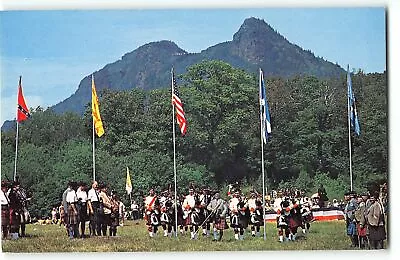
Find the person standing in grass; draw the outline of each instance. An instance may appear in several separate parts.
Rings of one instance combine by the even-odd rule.
[[[57,211],[55,207],[54,206],[51,212],[51,218],[52,224],[57,224],[58,220],[57,217]]]
[[[366,248],[367,244],[368,244],[367,239],[367,233],[366,212],[367,212],[366,203],[368,198],[368,194],[364,193],[357,198],[358,206],[355,212],[355,217],[357,226],[357,230],[359,243],[359,247],[362,248]]]
[[[80,182],[76,193],[78,201],[76,206],[78,211],[79,217],[78,226],[80,226],[80,237],[83,238],[85,237],[85,222],[86,222],[88,218],[87,209],[87,198],[88,198],[86,190],[87,189],[86,185],[87,186],[84,182]]]
[[[192,217],[191,219],[192,212],[194,208],[196,199],[195,200],[194,189],[192,188],[189,189],[189,194],[185,196],[184,200],[182,204],[182,208],[184,215],[185,222],[184,223],[184,228],[186,232],[189,228],[191,232],[191,239],[194,239],[194,233],[195,233],[192,228]]]
[[[354,191],[349,192],[345,194],[345,199],[347,203],[344,210],[346,222],[346,226],[347,234],[350,238],[351,242],[351,246],[356,247],[358,246],[358,240],[357,229],[356,225],[355,212],[358,206],[357,202],[355,198],[356,195]]]
[[[202,230],[203,233],[201,234],[204,236],[209,237],[210,233],[211,224],[211,220],[209,217],[207,220],[207,216],[208,218],[210,212],[207,209],[208,204],[210,203],[211,199],[210,189],[209,189],[205,187],[203,188],[203,192],[200,196],[200,203],[202,210],[203,217],[205,220],[203,221]]]
[[[88,193],[87,204],[89,219],[89,226],[90,236],[101,236],[101,227],[99,223],[100,214],[100,210],[103,211],[100,208],[100,203],[98,187],[98,182],[93,180],[92,184],[92,188],[91,188]]]
[[[384,210],[382,203],[379,200],[379,193],[374,193],[370,198],[371,204],[367,211],[368,230],[369,232],[370,247],[373,249],[384,249],[384,241],[386,238],[386,236]]]
[[[119,204],[120,202],[118,197],[116,191],[112,191],[111,194],[110,203],[111,207],[110,222],[109,235],[112,236],[116,236],[117,232],[117,228],[119,224]]]
[[[10,234],[13,239],[17,239],[19,236],[19,231],[21,223],[21,221],[22,205],[17,193],[17,186],[20,184],[14,181],[11,188],[8,192],[9,203],[10,215]]]
[[[150,237],[154,237],[156,235],[158,228],[159,223],[157,213],[156,211],[160,203],[159,202],[157,196],[154,191],[155,190],[151,188],[149,191],[149,195],[144,198],[145,214],[145,218],[147,227],[149,234]]]
[[[105,236],[107,235],[107,229],[111,224],[111,200],[108,194],[107,193],[107,187],[105,184],[101,184],[99,188],[100,188],[100,195],[99,193],[100,201],[103,206],[103,216],[102,214],[100,223],[101,227],[102,235]]]
[[[78,222],[79,214],[78,216],[77,203],[78,201],[75,189],[76,187],[76,182],[71,182],[69,185],[69,190],[66,195],[67,210],[68,220],[68,227],[69,235],[70,239],[79,237]]]
[[[9,203],[10,201],[7,194],[8,184],[7,182],[3,181],[1,183],[0,199],[1,205],[1,225],[2,239],[6,239],[8,237],[9,229],[10,218]]]
[[[260,226],[263,225],[263,218],[262,213],[263,215],[262,203],[258,197],[257,198],[257,194],[254,190],[253,192],[252,190],[250,199],[248,199],[248,205],[250,212],[251,233],[253,237],[257,236],[258,238],[260,235]]]
[[[216,192],[213,198],[207,207],[207,209],[211,212],[213,221],[213,227],[214,237],[213,241],[221,241],[223,236],[223,231],[229,227],[226,223],[226,215],[228,210],[227,203],[221,198],[220,197],[220,193]],[[219,235],[218,233],[219,230]]]

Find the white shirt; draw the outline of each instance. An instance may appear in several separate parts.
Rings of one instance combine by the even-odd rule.
[[[239,199],[235,197],[234,197],[230,200],[229,207],[230,211],[237,211],[237,204],[239,203]]]
[[[248,200],[248,205],[250,210],[251,209],[253,208],[255,211],[256,207],[256,199],[255,198],[251,198]]]
[[[164,206],[166,201],[167,201],[167,197],[163,196],[162,195],[159,201],[161,206]]]
[[[82,200],[80,201],[85,202],[88,200],[88,196],[86,192],[87,191],[84,191],[80,188],[79,187],[76,193],[77,198],[79,199],[81,198]]]
[[[92,202],[98,202],[99,200],[98,194],[97,194],[96,190],[92,188],[93,189],[90,189],[87,196],[87,200],[90,200]]]
[[[155,200],[157,199],[153,199],[156,197],[154,196],[148,196],[145,198],[145,202],[144,203],[146,208],[154,209]],[[151,205],[149,204],[152,203]]]
[[[67,193],[66,200],[67,203],[75,203],[77,202],[77,198],[76,193],[73,189],[71,190]]]
[[[138,211],[138,204],[132,204],[131,207],[132,210],[134,211]]]
[[[276,211],[280,209],[281,209],[282,198],[276,198],[273,205],[273,209]]]
[[[193,195],[187,195],[184,200],[183,204],[182,205],[182,209],[184,209],[185,211],[186,206],[190,206],[190,208],[193,208],[195,205],[195,199]]]
[[[2,190],[0,193],[0,199],[1,205],[8,205],[9,203],[8,195],[4,192]]]

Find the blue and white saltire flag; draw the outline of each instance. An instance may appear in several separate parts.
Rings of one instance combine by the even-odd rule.
[[[354,94],[352,90],[352,85],[351,76],[349,70],[349,65],[347,68],[347,78],[348,94],[349,116],[351,128],[355,130],[353,131],[358,135],[360,135],[361,132],[360,129],[358,117],[356,106],[356,100]]]
[[[268,137],[271,133],[271,123],[268,104],[266,97],[266,91],[264,79],[262,70],[260,68],[260,87],[259,92],[260,112],[261,119],[262,137],[265,144],[268,140]]]

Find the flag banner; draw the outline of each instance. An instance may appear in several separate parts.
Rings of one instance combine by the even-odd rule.
[[[187,127],[187,122],[185,118],[185,114],[183,108],[183,104],[179,96],[179,94],[173,69],[172,70],[172,80],[173,84],[172,89],[172,103],[176,110],[176,118],[179,125],[182,136],[186,135]]]
[[[29,109],[28,109],[26,104],[25,101],[22,90],[22,85],[21,80],[22,82],[22,77],[20,77],[19,82],[18,91],[17,110],[17,122],[21,122],[25,120],[30,117]]]
[[[264,79],[262,70],[260,68],[260,86],[259,93],[260,111],[261,119],[262,137],[265,144],[268,140],[268,136],[272,133],[271,127],[271,123],[268,103],[266,97],[266,91]]]
[[[126,190],[128,194],[129,195],[132,191],[132,187],[130,175],[128,166],[127,168],[127,172],[126,183]]]
[[[102,121],[100,116],[99,103],[95,87],[94,78],[92,73],[92,113],[95,130],[96,133],[98,137],[100,137],[104,134],[104,130]]]
[[[360,129],[357,111],[356,106],[356,100],[354,94],[352,90],[352,85],[351,76],[349,71],[349,67],[348,65],[347,72],[347,79],[348,95],[349,115],[348,114],[349,118],[351,127],[354,131],[356,135],[360,135],[361,132]]]

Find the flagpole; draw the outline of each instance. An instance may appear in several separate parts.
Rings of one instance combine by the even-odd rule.
[[[15,154],[14,171],[13,180],[16,181],[17,165],[18,147],[19,130],[18,113],[19,99],[18,101],[19,95],[18,96],[19,90],[20,85],[21,87],[22,76],[20,76],[19,81],[17,93],[17,99],[16,120],[16,137],[15,150]]]
[[[93,181],[95,181],[95,120],[93,115],[92,116],[92,146],[92,150],[93,166]],[[94,76],[92,73],[92,83],[94,79]],[[92,104],[93,102],[93,98],[92,99]],[[93,96],[93,92],[92,95]],[[93,114],[93,110],[92,113]],[[93,104],[92,105],[93,107]]]
[[[19,128],[19,123],[17,118],[16,127],[16,136],[15,153],[15,158],[14,169],[14,173],[13,180],[16,181],[16,177],[17,165],[17,160],[18,148],[18,144]]]
[[[265,123],[264,121],[263,123],[261,102],[260,103],[260,134],[261,152],[262,172],[262,178],[263,186],[262,184],[263,193],[262,191],[263,196],[262,200],[263,206],[263,217],[264,233],[264,240],[266,240],[266,232],[265,213],[265,178],[264,159],[264,151],[263,132],[263,124],[265,124]],[[259,94],[260,92],[259,100],[261,101],[261,94],[262,82],[261,80],[262,72],[260,68],[259,73]]]
[[[348,133],[349,151],[349,163],[350,181],[350,188],[351,192],[353,189],[352,170],[352,160],[351,143],[351,131],[350,112],[350,98],[352,98],[348,95],[350,95],[349,90],[350,86],[349,85],[349,78],[347,78],[347,95],[348,113]],[[348,64],[347,71],[347,77],[350,77],[349,69],[349,65]]]
[[[174,189],[175,209],[175,237],[177,237],[178,232],[177,213],[177,185],[176,166],[176,157],[175,152],[176,154],[175,135],[175,113],[174,108],[175,110],[174,104],[172,104],[172,112],[173,132],[173,144],[174,172]],[[171,97],[172,95],[174,90],[173,87],[174,89],[173,67],[171,70]]]

